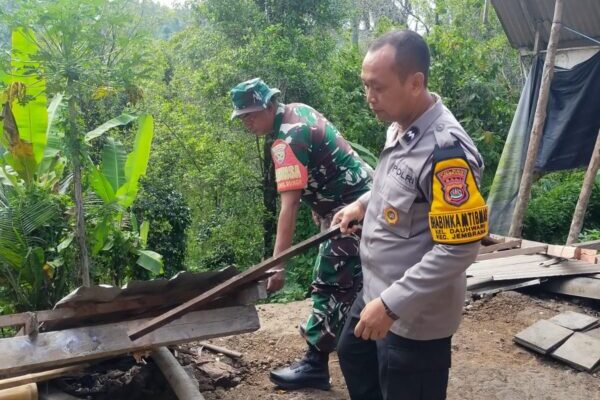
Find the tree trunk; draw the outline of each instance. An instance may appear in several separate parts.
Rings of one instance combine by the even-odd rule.
[[[530,197],[534,174],[534,168],[544,127],[546,116],[546,111],[552,78],[554,73],[555,57],[559,41],[563,4],[563,0],[556,0],[553,21],[550,34],[546,57],[543,69],[541,86],[535,112],[526,159],[521,180],[517,199],[513,215],[509,232],[509,236],[514,237],[520,237],[522,232],[522,227],[525,214]]]
[[[580,233],[582,229],[584,217],[587,209],[588,203],[592,193],[596,176],[600,167],[600,131],[599,131],[590,162],[587,169],[578,201],[574,213],[568,237],[566,243],[567,245],[572,244],[577,242]]]
[[[265,258],[272,257],[274,245],[274,237],[276,233],[277,201],[277,194],[275,182],[275,173],[271,153],[271,147],[275,139],[274,135],[270,134],[265,137],[263,148],[263,204],[264,208],[263,221],[263,236],[264,242],[263,255]]]
[[[352,44],[354,47],[358,47],[359,43],[359,32],[360,26],[359,28],[360,21],[357,12],[355,12],[352,19]]]
[[[76,235],[79,249],[80,269],[80,274],[82,281],[82,285],[86,287],[90,287],[90,263],[87,245],[85,223],[85,219],[83,205],[82,182],[82,169],[80,155],[80,140],[77,125],[77,114],[75,100],[71,93],[68,103],[69,120],[68,127],[68,137],[71,147],[71,159],[73,167],[73,177],[76,225]]]

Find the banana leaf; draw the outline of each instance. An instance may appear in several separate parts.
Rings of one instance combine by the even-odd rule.
[[[129,207],[134,201],[137,195],[139,184],[139,180],[146,172],[150,156],[150,151],[153,135],[153,120],[151,115],[144,115],[139,118],[139,125],[132,152],[128,155],[125,165],[125,183],[118,189],[116,194],[119,202],[123,207]]]
[[[46,143],[46,136],[48,120],[47,113],[46,83],[41,74],[40,64],[35,59],[38,49],[32,32],[24,29],[16,29],[12,35],[12,56],[11,60],[12,72],[12,80],[25,85],[25,101],[16,101],[11,104],[12,110],[18,129],[18,133],[21,140],[32,145],[33,158],[36,164],[40,163],[44,155],[44,150]]]
[[[102,135],[109,130],[116,127],[126,125],[130,123],[135,120],[137,116],[130,114],[123,114],[106,122],[95,129],[85,134],[85,141],[88,142]]]

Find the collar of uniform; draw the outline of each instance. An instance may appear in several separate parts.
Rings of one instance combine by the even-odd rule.
[[[394,146],[399,143],[408,150],[414,146],[430,127],[441,115],[443,111],[443,104],[440,96],[434,93],[430,93],[435,98],[435,103],[417,119],[413,123],[408,129],[402,131],[397,123],[394,123],[390,128],[396,130],[396,135],[386,147]]]
[[[273,126],[273,133],[277,134],[279,131],[282,124],[284,114],[285,110],[285,104],[279,103],[276,113]]]

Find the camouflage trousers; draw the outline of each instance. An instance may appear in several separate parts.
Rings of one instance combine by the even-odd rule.
[[[300,327],[301,334],[309,344],[324,352],[333,352],[337,345],[337,340],[345,321],[350,308],[362,286],[362,273],[359,252],[359,235],[335,237],[321,244],[319,249],[319,253],[314,266],[311,293],[313,309],[305,324]],[[321,230],[329,228],[330,220],[323,220],[321,226]]]

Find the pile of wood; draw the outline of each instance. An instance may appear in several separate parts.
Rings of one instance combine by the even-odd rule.
[[[19,335],[0,340],[0,353],[4,357],[0,367],[0,387],[7,388],[40,381],[69,372],[69,369],[55,369],[132,353],[137,358],[151,354],[180,400],[202,400],[200,392],[192,385],[173,355],[165,346],[255,331],[260,325],[254,302],[266,297],[265,279],[270,275],[270,270],[296,255],[340,233],[339,225],[326,230],[240,273],[234,268],[199,274],[184,272],[169,280],[133,282],[122,288],[100,286],[79,288],[57,304],[56,309],[0,316],[0,327],[20,327]]]
[[[225,294],[216,296],[204,304],[190,308],[183,315],[168,322],[135,340],[130,339],[131,333],[147,325],[149,321],[241,274],[234,268],[228,268],[217,272],[193,273],[181,273],[170,280],[160,280],[132,282],[122,288],[106,286],[81,287],[59,302],[54,309],[10,315],[0,316],[0,327],[20,327],[19,335],[0,340],[0,353],[3,357],[0,370],[0,390],[20,385],[52,379],[82,369],[92,362],[127,354],[138,356],[151,354],[156,363],[175,371],[174,358],[165,346],[211,338],[255,331],[259,328],[258,316],[254,304],[257,300],[267,297],[264,282],[250,281]]]
[[[591,242],[570,246],[550,245],[544,243],[492,235],[484,242],[476,261],[467,271],[467,287],[470,292],[476,295],[491,294],[506,290],[512,290],[532,286],[540,285],[546,290],[551,292],[595,299],[600,299],[600,268],[596,248],[600,243]]]
[[[581,371],[594,372],[600,364],[600,330],[598,318],[570,311],[558,315],[548,320],[541,320],[517,334],[514,338],[515,342],[534,351],[562,361]]]

